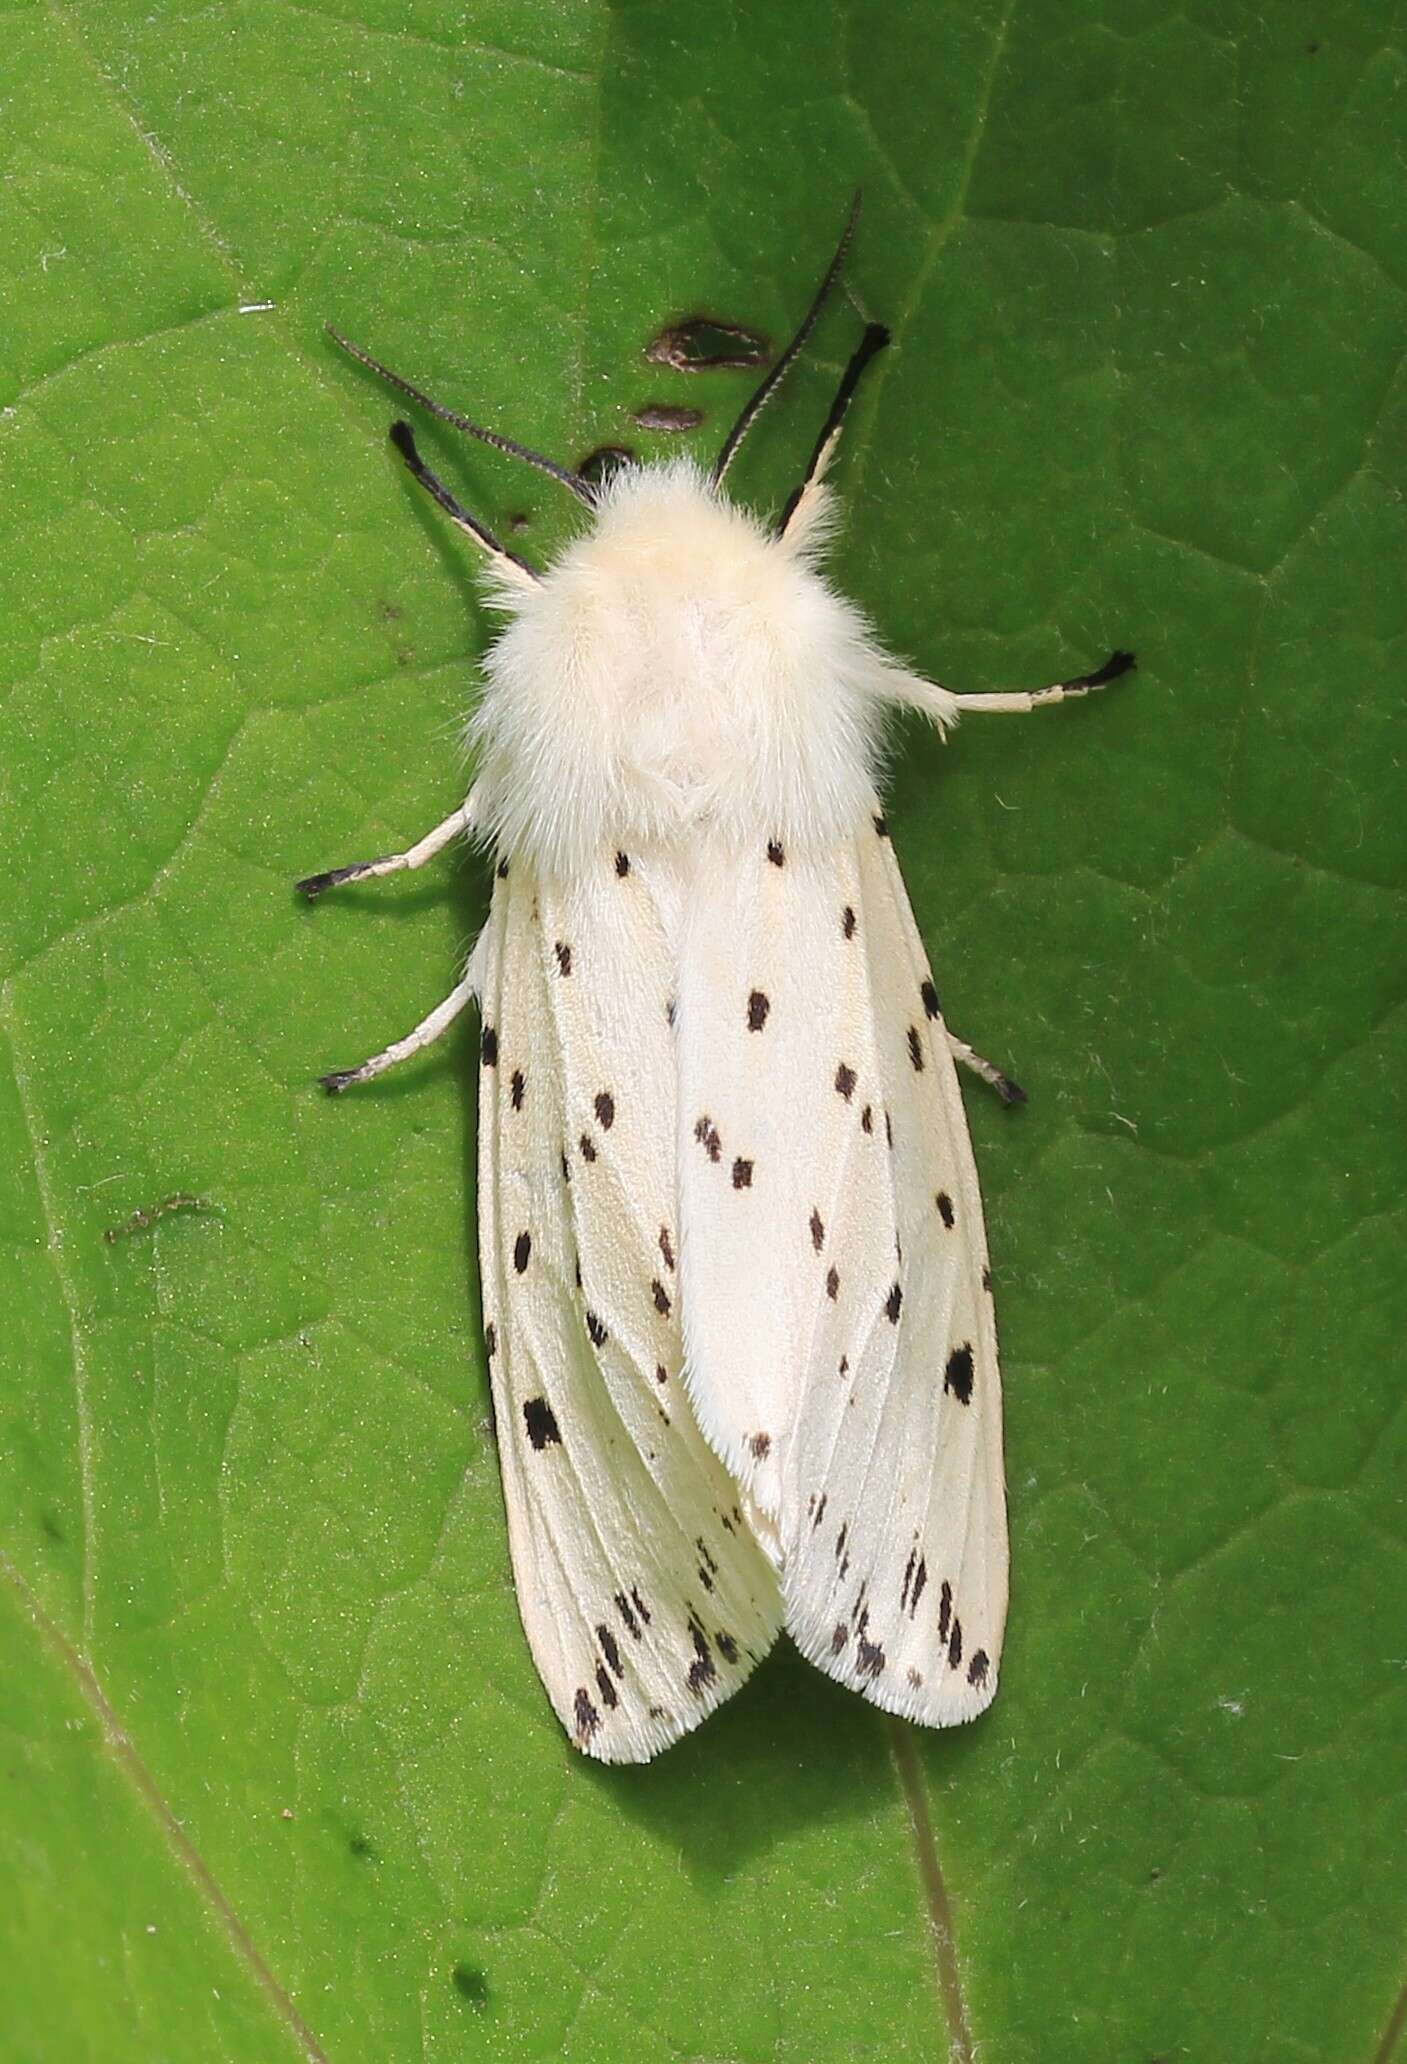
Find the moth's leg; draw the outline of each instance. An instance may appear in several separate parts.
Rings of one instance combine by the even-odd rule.
[[[439,1038],[480,991],[479,950],[477,946],[470,957],[463,976],[446,998],[407,1035],[353,1069],[333,1072],[318,1079],[329,1095],[339,1094],[349,1086],[370,1080],[431,1045]]]
[[[905,675],[897,688],[896,699],[922,711],[944,728],[961,716],[968,713],[1025,713],[1099,690],[1136,668],[1136,660],[1132,652],[1116,651],[1095,671],[1033,691],[961,694],[913,675]]]
[[[463,803],[443,821],[410,848],[402,852],[348,865],[302,879],[294,887],[311,902],[328,889],[350,881],[382,876],[408,869],[417,869],[435,856],[458,835],[468,831],[475,821],[476,807],[475,793],[472,789]]]
[[[946,1034],[950,1050],[955,1060],[973,1072],[996,1092],[1003,1103],[1009,1106],[1022,1104],[1028,1101],[1026,1093],[1017,1083],[992,1063],[980,1055],[966,1042],[947,1029]]]

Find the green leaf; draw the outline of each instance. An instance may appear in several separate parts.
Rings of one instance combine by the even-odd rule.
[[[0,1200],[0,1598],[6,1669],[0,1833],[7,2059],[384,2058],[922,2060],[1385,2060],[1398,2030],[1407,1888],[1400,1866],[1407,1738],[1403,935],[1404,49],[1382,13],[1345,0],[1027,6],[692,9],[586,0],[366,0],[336,9],[78,0],[7,15],[3,511],[8,607],[0,1115],[12,1177]],[[914,664],[963,688],[1038,683],[1132,644],[1141,671],[1087,705],[896,742],[890,820],[954,1023],[1032,1092],[1017,1116],[972,1097],[1005,1332],[1015,1589],[1003,1692],[986,1719],[953,1737],[897,1730],[784,1652],[713,1722],[648,1770],[608,1772],[573,1755],[539,1696],[511,1591],[478,1328],[472,1216],[472,1027],[399,1079],[332,1106],[312,1078],[375,1049],[440,997],[487,901],[476,862],[298,908],[296,875],[409,841],[461,792],[455,734],[489,630],[464,552],[384,448],[390,399],[325,341],[328,319],[434,392],[572,463],[605,442],[678,450],[633,418],[649,402],[702,409],[694,449],[715,449],[751,378],[648,364],[643,348],[665,323],[698,312],[784,339],[805,306],[857,180],[867,197],[847,295],[735,469],[739,494],[773,503],[793,481],[863,315],[893,324],[836,469],[850,515],[835,574]],[[550,556],[574,518],[553,484],[427,427],[426,453],[529,556]]]

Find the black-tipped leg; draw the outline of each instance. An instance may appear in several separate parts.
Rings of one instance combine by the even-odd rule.
[[[390,871],[387,863],[401,856],[381,856],[374,860],[352,864],[304,878],[295,883],[295,892],[300,893],[311,903],[327,890],[353,880]]]
[[[947,1034],[950,1050],[955,1060],[965,1066],[993,1089],[1005,1106],[1014,1107],[1028,1103],[1027,1094],[1020,1085],[949,1030]]]
[[[535,581],[540,578],[535,569],[501,543],[489,529],[463,507],[420,457],[411,428],[406,422],[398,420],[391,425],[389,436],[413,476],[461,529],[494,557],[510,562]]]
[[[361,1072],[358,1068],[346,1071],[337,1071],[318,1078],[319,1084],[329,1096],[339,1095],[351,1084],[358,1080]]]
[[[778,535],[784,534],[807,490],[824,471],[861,378],[871,361],[891,340],[891,333],[885,325],[872,323],[867,326],[859,345],[851,356],[801,482],[788,499],[778,523]]]
[[[1137,664],[1135,655],[1131,651],[1115,650],[1099,669],[1064,684],[1068,692],[1101,688],[1130,672],[1136,670]]]

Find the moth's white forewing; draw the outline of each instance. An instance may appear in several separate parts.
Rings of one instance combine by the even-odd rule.
[[[777,1531],[789,1632],[819,1666],[883,1706],[939,1725],[980,1712],[994,1693],[1006,1598],[1007,1555],[998,1374],[980,1199],[957,1085],[921,944],[877,809],[857,837],[813,861],[771,846],[700,864],[684,923],[679,1000],[680,1174],[689,1380],[701,1423]]]
[[[492,1382],[518,1600],[529,1642],[556,1712],[580,1748],[607,1761],[644,1761],[689,1729],[742,1682],[773,1641],[781,1616],[775,1573],[744,1524],[736,1487],[698,1430],[683,1385],[674,1168],[675,1104],[670,962],[658,905],[644,866],[610,854],[568,887],[552,888],[518,860],[497,880],[485,951],[483,1006],[487,1061],[480,1071],[480,1249]]]

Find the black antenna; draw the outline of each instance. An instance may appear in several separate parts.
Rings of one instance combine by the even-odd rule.
[[[784,533],[805,491],[823,468],[835,439],[838,435],[860,379],[873,357],[891,342],[891,333],[885,325],[874,323],[867,325],[860,343],[847,364],[835,397],[802,479],[787,501],[777,525],[778,536]]]
[[[595,507],[597,497],[590,485],[546,457],[505,436],[487,429],[439,403],[341,335],[329,323],[326,333],[350,356],[446,423],[504,453],[526,462],[559,482],[589,507]]]
[[[712,479],[715,486],[721,484],[743,439],[761,410],[771,398],[805,345],[837,281],[861,211],[862,191],[857,189],[838,245],[823,280],[799,329],[775,365],[747,402],[726,440],[713,469]]]
[[[540,574],[524,560],[504,546],[490,530],[462,506],[420,457],[410,426],[401,419],[391,425],[389,436],[413,476],[461,529],[473,537],[489,553],[512,563],[534,580],[541,580]]]

